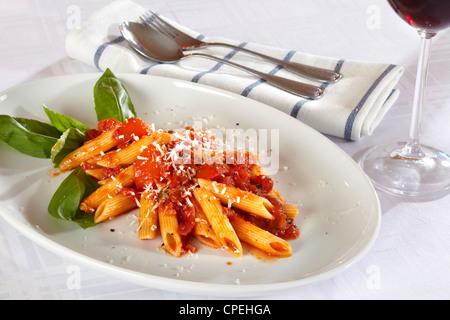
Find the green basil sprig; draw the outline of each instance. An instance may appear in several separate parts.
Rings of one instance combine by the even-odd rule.
[[[90,128],[76,119],[51,111],[44,105],[44,110],[52,125],[35,120],[22,118],[16,118],[6,115],[0,115],[0,139],[22,153],[39,158],[51,158],[52,165],[56,167],[65,156],[82,145],[86,138],[86,132]],[[94,214],[82,212],[79,208],[80,202],[98,188],[97,181],[85,174],[79,166],[63,181],[53,196],[48,207],[49,214],[56,218],[75,222],[83,228],[95,226],[94,219]],[[94,102],[98,121],[113,118],[122,122],[131,117],[137,117],[130,97],[126,89],[108,68],[94,85]]]

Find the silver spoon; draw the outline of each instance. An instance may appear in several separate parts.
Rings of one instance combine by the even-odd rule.
[[[325,90],[319,87],[264,73],[258,71],[236,63],[213,56],[197,52],[185,54],[173,39],[147,26],[133,22],[124,22],[119,25],[120,31],[125,39],[132,48],[142,55],[152,60],[164,63],[173,63],[188,57],[198,56],[215,60],[240,69],[255,75],[259,77],[272,85],[291,93],[305,98],[318,99],[324,94]]]

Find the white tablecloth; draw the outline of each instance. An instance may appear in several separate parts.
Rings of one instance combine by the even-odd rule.
[[[347,0],[255,0],[237,1],[203,0],[188,1],[184,0],[136,0],[140,5],[157,10],[169,18],[204,34],[304,51],[319,55],[357,60],[364,60],[404,65],[405,73],[397,87],[401,90],[400,98],[373,134],[357,142],[330,137],[338,146],[355,158],[365,149],[373,145],[406,139],[408,132],[419,42],[416,32],[399,19],[384,0],[367,1]],[[383,216],[380,234],[372,249],[356,264],[332,279],[263,298],[273,299],[450,299],[450,196],[425,201],[404,199],[379,192]],[[107,4],[107,0],[90,1],[86,0],[56,1],[0,0],[0,92],[23,82],[56,75],[98,71],[67,57],[64,45],[66,34],[93,11]],[[154,289],[117,279],[60,257],[38,246],[0,219],[0,299],[207,299],[211,297],[192,296]],[[444,150],[450,151],[450,33],[445,30],[434,40],[426,106],[423,114],[422,141]],[[73,287],[68,281],[73,268],[79,268],[82,276],[81,286]],[[375,271],[378,281],[372,281]]]

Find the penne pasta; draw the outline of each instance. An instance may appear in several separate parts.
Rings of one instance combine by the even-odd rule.
[[[299,212],[298,208],[291,204],[285,203],[284,203],[282,207],[283,207],[284,212],[287,217],[292,219],[296,217],[297,216]]]
[[[194,237],[198,239],[200,243],[209,247],[216,248],[220,248],[221,244],[207,219],[207,218],[201,207],[194,198],[193,204],[195,208],[196,222],[193,232]]]
[[[243,254],[241,243],[228,218],[224,213],[221,203],[214,195],[214,194],[205,188],[195,188],[193,191],[195,199],[199,204],[222,246],[226,249],[233,255],[240,258]]]
[[[148,136],[144,136],[138,140],[132,143],[126,147],[117,151],[107,153],[97,160],[96,164],[105,167],[113,168],[119,165],[128,165],[134,163],[141,152],[143,148],[144,148],[153,143],[165,144],[171,141],[171,137],[169,134],[162,132],[156,132]]]
[[[244,191],[237,188],[213,181],[202,179],[197,179],[199,185],[213,193],[223,204],[240,209],[245,211],[267,219],[273,219],[272,214],[268,210],[272,209],[273,205],[266,199],[249,192]]]
[[[283,210],[287,217],[293,219],[291,218],[295,218],[298,214],[298,208],[291,204],[287,203],[279,192],[275,190],[273,190],[270,192],[270,196],[271,195],[277,199],[282,205]]]
[[[156,238],[157,234],[158,224],[158,213],[155,207],[155,203],[153,195],[149,192],[143,192],[140,199],[139,222],[138,233],[139,239],[144,240],[152,239]]]
[[[182,244],[181,237],[178,231],[178,222],[176,212],[170,205],[162,205],[158,207],[159,223],[164,246],[165,250],[175,257],[181,257],[182,251]]]
[[[134,164],[122,170],[122,171],[114,177],[110,178],[107,182],[97,189],[80,203],[80,210],[87,212],[94,212],[103,201],[110,197],[114,196],[121,188],[131,186],[134,182]]]
[[[70,170],[75,168],[80,165],[87,160],[111,149],[117,145],[118,141],[113,137],[115,128],[103,133],[97,137],[87,142],[77,149],[70,153],[62,159],[59,166],[61,170]]]
[[[111,218],[119,214],[124,213],[133,209],[137,208],[137,203],[135,198],[133,197],[126,196],[122,194],[118,194],[110,198],[108,198],[101,203],[98,207],[95,213],[94,220],[95,223],[99,223],[106,220]]]
[[[285,240],[278,237],[269,232],[262,229],[245,220],[239,216],[231,221],[233,227],[239,238],[243,241],[261,250],[270,255],[283,257],[287,257],[292,255],[292,250],[289,244]]]
[[[89,169],[85,171],[86,174],[94,178],[99,181],[104,179],[105,173],[105,169],[103,168],[98,168],[94,169]]]

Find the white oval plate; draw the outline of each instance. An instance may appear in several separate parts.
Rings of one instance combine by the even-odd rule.
[[[226,252],[199,246],[198,254],[175,258],[159,249],[161,239],[142,241],[137,238],[137,211],[124,215],[85,231],[72,223],[53,218],[47,212],[48,203],[64,176],[50,177],[50,160],[32,158],[19,153],[0,141],[0,215],[21,233],[52,252],[116,277],[155,288],[185,293],[230,297],[263,295],[327,279],[341,272],[359,260],[372,246],[380,229],[381,213],[378,198],[369,180],[352,159],[324,136],[284,113],[250,99],[209,87],[182,81],[145,75],[122,74],[118,76],[129,92],[139,117],[164,129],[181,128],[201,120],[204,128],[239,128],[247,132],[266,133],[258,129],[266,129],[268,140],[279,134],[279,172],[274,176],[275,186],[288,201],[298,206],[300,213],[295,220],[301,231],[300,238],[290,242],[294,255],[283,259],[267,259],[249,249],[242,258],[234,258]],[[54,111],[71,116],[93,127],[97,124],[93,100],[93,86],[101,74],[81,74],[49,78],[21,85],[0,94],[0,114],[36,119],[48,122],[42,107],[43,103]]]

